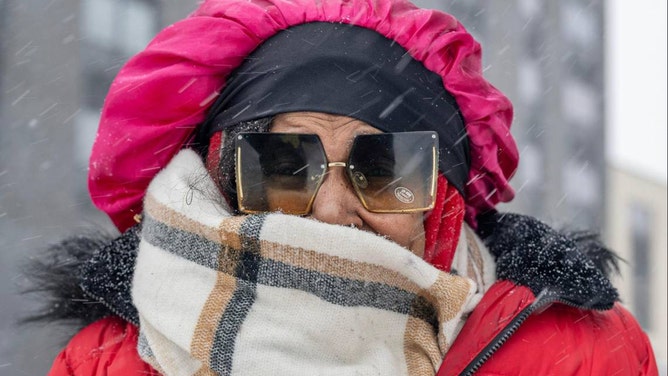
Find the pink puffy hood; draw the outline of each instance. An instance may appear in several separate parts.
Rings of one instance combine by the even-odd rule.
[[[440,11],[421,9],[404,0],[207,0],[187,18],[162,30],[146,48],[131,59],[122,69],[112,84],[104,105],[97,136],[90,159],[89,178],[89,191],[96,206],[107,213],[117,227],[122,231],[134,224],[133,217],[142,211],[142,199],[150,181],[192,137],[197,126],[205,119],[207,111],[225,85],[227,76],[260,44],[283,29],[307,22],[332,22],[350,24],[374,30],[402,46],[427,68],[441,76],[446,90],[453,95],[465,120],[471,155],[471,167],[465,193],[466,220],[474,226],[477,213],[493,208],[497,203],[510,201],[515,196],[509,182],[518,164],[518,151],[509,130],[512,119],[512,106],[509,100],[482,77],[480,46],[455,18]]]

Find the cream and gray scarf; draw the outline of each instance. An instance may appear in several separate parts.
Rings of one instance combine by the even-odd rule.
[[[140,318],[139,352],[143,359],[166,375],[434,375],[463,322],[493,278],[477,269],[489,264],[468,256],[479,244],[466,227],[455,262],[462,269],[473,269],[472,278],[442,272],[400,246],[379,236],[348,227],[325,224],[309,219],[275,213],[262,215],[232,216],[226,204],[216,199],[216,186],[208,176],[200,159],[193,151],[183,149],[152,182],[145,197],[143,229],[133,282],[132,297]]]

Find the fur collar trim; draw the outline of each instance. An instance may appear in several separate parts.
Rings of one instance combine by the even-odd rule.
[[[611,308],[619,296],[606,274],[612,270],[618,270],[617,257],[598,240],[596,236],[589,233],[564,233],[556,231],[544,223],[532,217],[515,214],[492,213],[479,218],[479,233],[495,258],[497,265],[497,277],[531,289],[534,295],[549,293],[564,303],[588,309],[606,310]]]

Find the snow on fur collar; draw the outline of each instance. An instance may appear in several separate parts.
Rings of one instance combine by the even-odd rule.
[[[556,231],[544,223],[532,217],[515,214],[501,214],[496,212],[479,218],[479,233],[495,258],[497,265],[497,277],[531,289],[534,295],[549,292],[562,302],[584,308],[604,310],[610,309],[618,298],[618,292],[612,285],[607,275],[610,270],[617,269],[616,256],[595,238],[584,233],[568,234]]]

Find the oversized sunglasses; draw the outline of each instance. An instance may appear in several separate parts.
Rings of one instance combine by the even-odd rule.
[[[253,213],[279,211],[287,214],[304,215],[310,213],[316,195],[330,168],[338,167],[345,168],[346,174],[358,198],[367,210],[378,213],[403,213],[429,210],[434,207],[438,158],[438,137],[436,132],[426,131],[359,135],[355,137],[347,161],[328,162],[319,136],[312,134],[278,133],[241,133],[236,140],[236,179],[239,210],[245,213]]]

